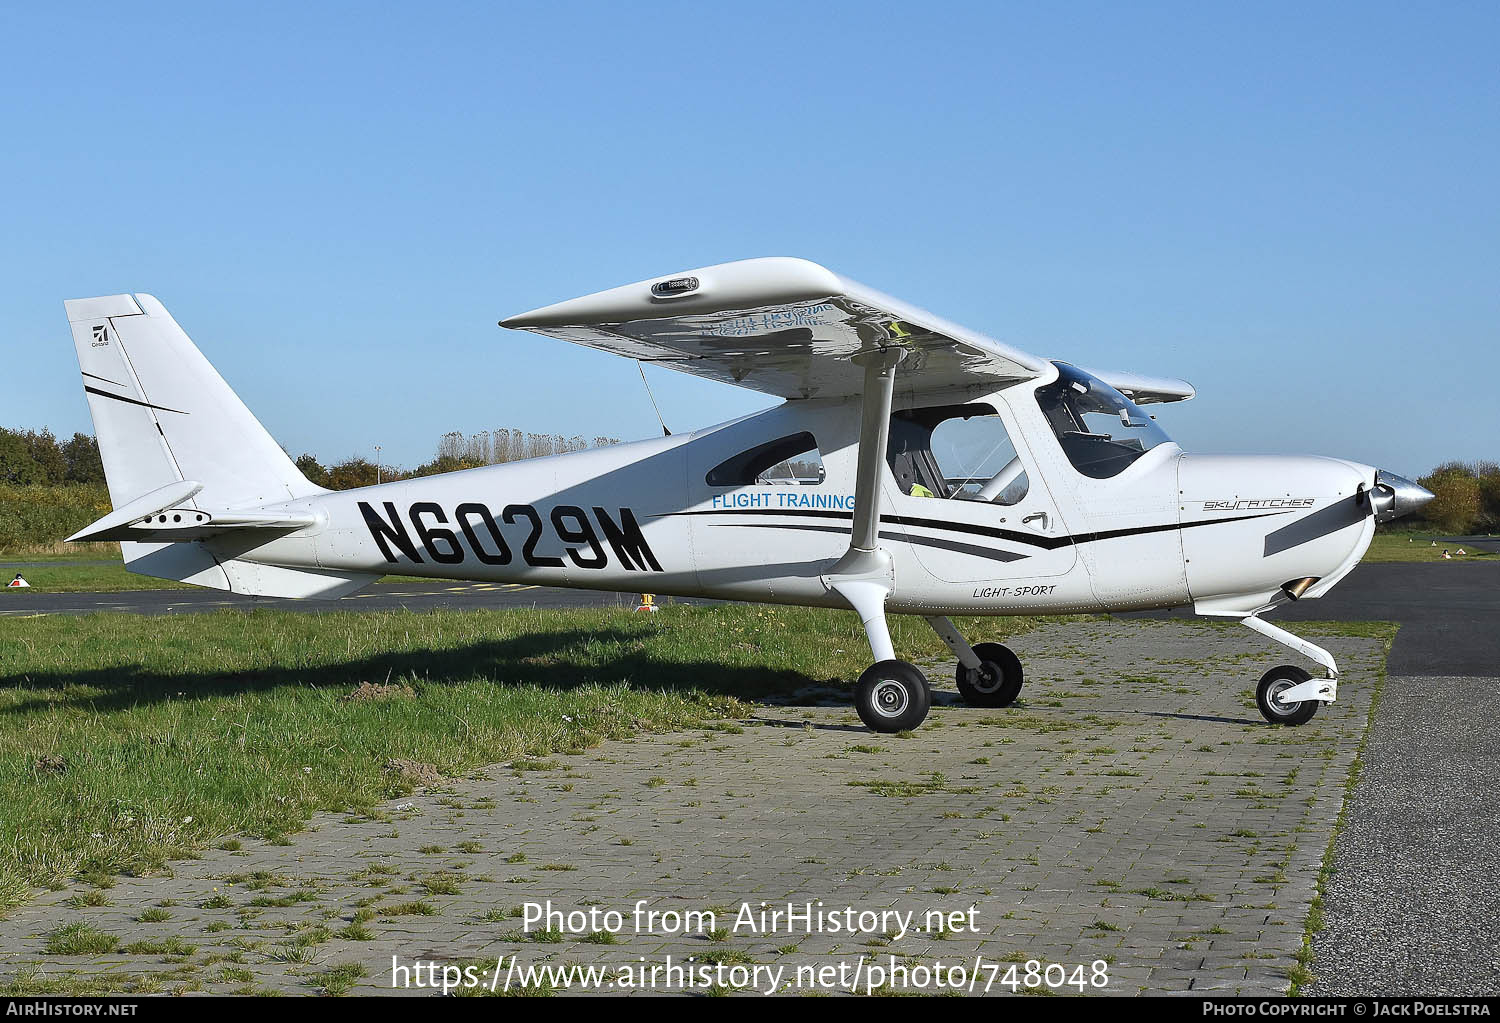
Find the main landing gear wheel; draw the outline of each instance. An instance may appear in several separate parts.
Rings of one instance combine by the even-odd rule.
[[[1312,678],[1311,674],[1298,666],[1284,665],[1269,670],[1261,679],[1256,690],[1256,702],[1261,713],[1269,723],[1292,726],[1301,725],[1312,719],[1318,708],[1318,700],[1286,702],[1279,699],[1279,694]]]
[[[1023,685],[1023,669],[1019,658],[1006,646],[996,643],[982,643],[972,647],[981,664],[977,669],[965,668],[961,662],[956,671],[957,687],[966,704],[978,707],[1006,707],[1018,697]]]
[[[854,695],[857,712],[867,727],[876,732],[893,733],[914,729],[924,720],[930,707],[931,697],[926,678],[914,665],[898,660],[884,660],[873,665],[862,674],[856,685]]]

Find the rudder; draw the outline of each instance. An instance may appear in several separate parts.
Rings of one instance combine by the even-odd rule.
[[[183,479],[202,482],[202,498],[221,508],[253,507],[322,493],[299,470],[158,301],[150,295],[122,295],[65,301],[112,502],[116,507]]]

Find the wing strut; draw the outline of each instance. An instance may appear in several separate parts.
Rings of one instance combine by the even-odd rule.
[[[879,525],[883,475],[893,398],[896,367],[908,353],[902,347],[888,347],[855,355],[852,360],[865,370],[856,476],[855,501],[850,547],[823,578],[824,585],[840,594],[860,616],[876,662],[895,659],[885,615],[884,604],[894,585],[893,563],[889,553],[879,546]]]

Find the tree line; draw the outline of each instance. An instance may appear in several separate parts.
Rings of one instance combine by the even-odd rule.
[[[48,429],[23,431],[0,428],[0,483],[25,486],[42,485],[103,485],[105,478],[97,444],[92,436],[76,432],[71,439],[60,442]]]
[[[80,433],[61,441],[48,430],[17,430],[0,428],[0,552],[54,550],[63,538],[111,511],[98,446],[94,437]],[[509,428],[466,435],[455,431],[443,435],[431,460],[410,470],[394,465],[377,465],[366,457],[354,456],[324,465],[313,454],[303,454],[294,461],[312,483],[337,491],[397,480],[613,444],[615,439],[533,433]]]
[[[1434,499],[1422,510],[1421,517],[1444,532],[1465,533],[1489,533],[1500,531],[1500,465],[1489,461],[1467,463],[1454,461],[1442,464],[1418,481],[1434,494]]]
[[[466,435],[455,430],[441,436],[433,459],[412,469],[387,464],[379,465],[364,456],[352,456],[326,465],[309,452],[295,458],[295,463],[311,482],[329,489],[340,490],[372,485],[378,482],[405,479],[615,444],[618,440],[606,437],[583,438],[502,428]],[[37,486],[104,485],[105,477],[97,441],[93,436],[76,432],[70,440],[60,441],[48,430],[16,430],[0,428],[0,483],[15,486]]]
[[[305,453],[295,459],[296,466],[313,483],[332,490],[342,490],[373,485],[377,483],[426,476],[549,455],[578,451],[615,444],[618,440],[606,437],[595,437],[590,440],[583,437],[532,433],[514,429],[500,428],[467,435],[457,431],[445,433],[440,439],[433,459],[410,470],[387,464],[379,465],[362,456],[355,456],[324,466],[314,455]]]

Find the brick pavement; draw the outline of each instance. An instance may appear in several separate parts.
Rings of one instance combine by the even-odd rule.
[[[388,804],[369,817],[323,814],[285,847],[254,841],[173,864],[173,876],[122,878],[92,907],[88,887],[47,893],[0,922],[0,979],[51,989],[389,992],[392,957],[461,963],[515,956],[518,965],[705,963],[781,969],[781,989],[798,991],[796,970],[869,961],[917,966],[985,960],[979,983],[1000,992],[1012,963],[1107,964],[1107,993],[1168,992],[1276,993],[1286,991],[1318,874],[1384,659],[1376,639],[1326,637],[1345,670],[1340,701],[1299,730],[1265,726],[1248,698],[1261,670],[1290,658],[1244,628],[1135,620],[1044,627],[1014,642],[1029,672],[1022,703],[1006,710],[973,710],[955,703],[950,664],[928,666],[945,693],[925,725],[911,736],[877,736],[862,729],[842,693],[812,692],[716,730],[641,736],[574,755],[491,767],[483,776]],[[929,910],[973,911],[977,929],[937,934],[734,932],[739,906],[783,908],[818,900],[829,910],[912,912],[919,928]],[[524,933],[517,907],[549,900],[561,911],[618,910],[624,926],[613,942],[592,934]],[[117,937],[127,951],[88,956],[47,955],[47,935],[78,921]],[[637,901],[654,912],[715,912],[718,930],[634,930]]]

